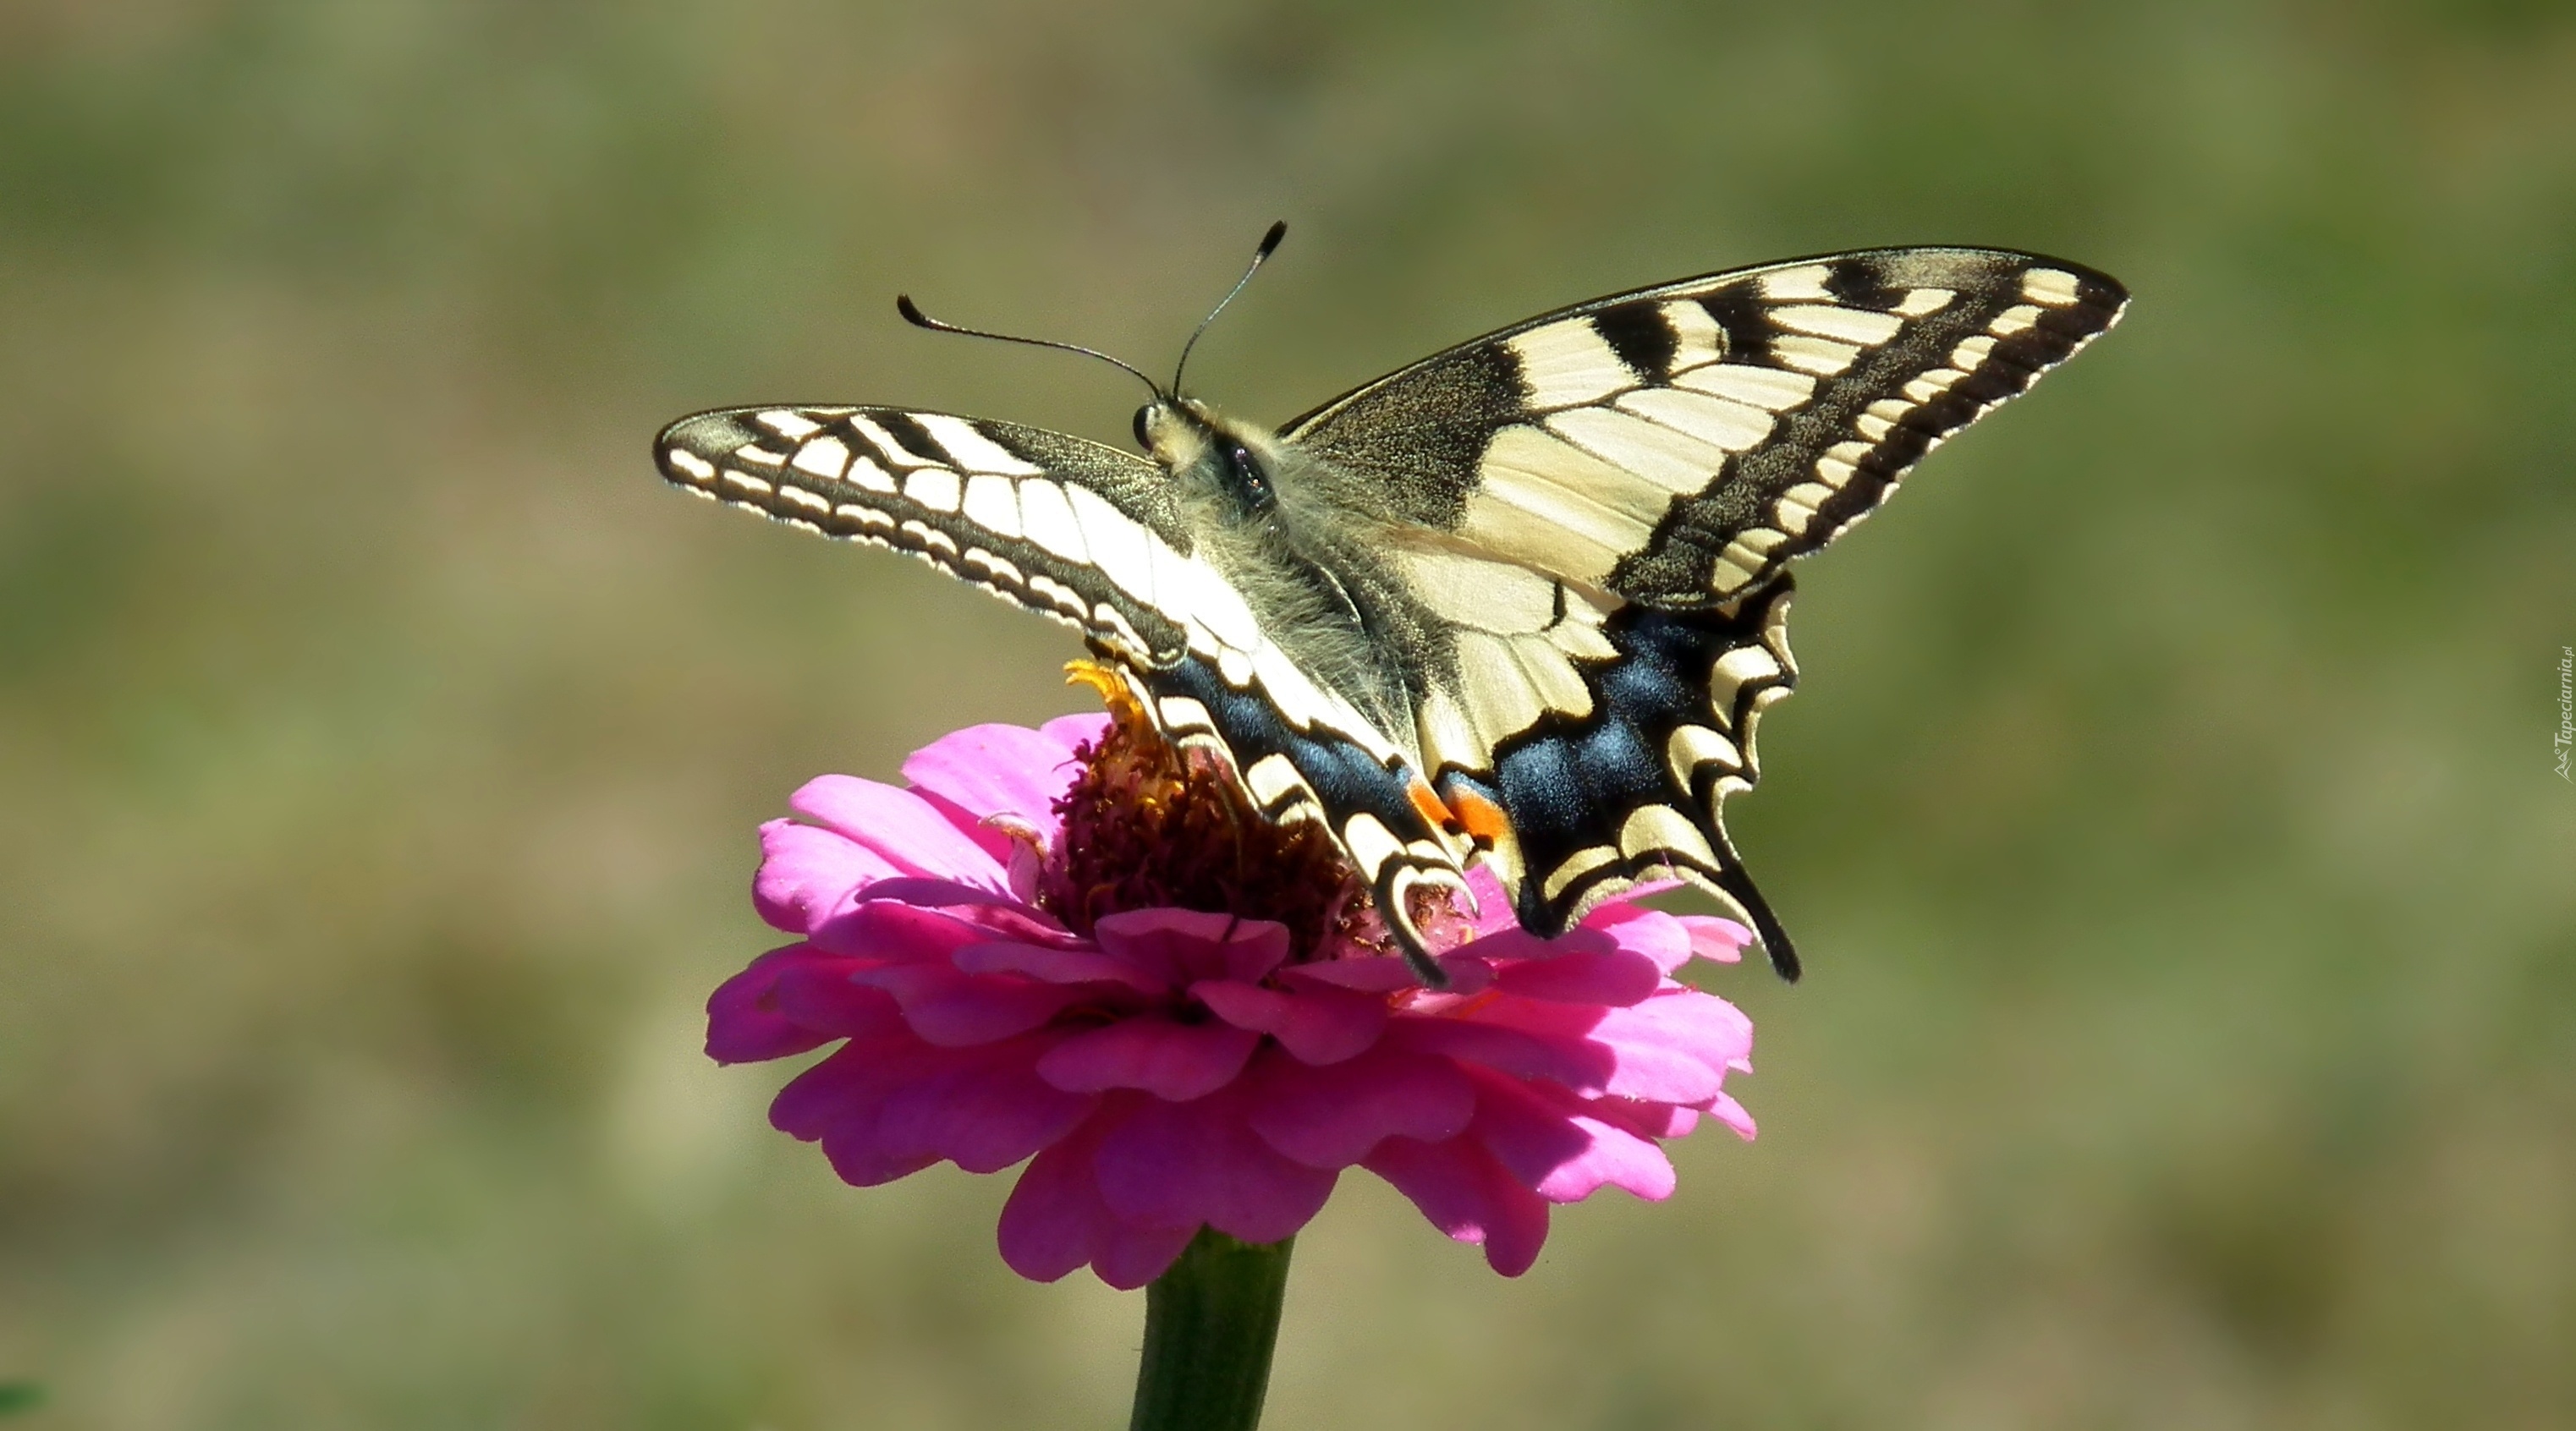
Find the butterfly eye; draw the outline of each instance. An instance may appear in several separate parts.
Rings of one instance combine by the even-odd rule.
[[[1256,512],[1268,510],[1274,503],[1275,499],[1270,482],[1259,461],[1242,443],[1229,445],[1227,452],[1229,466],[1248,508]]]
[[[1160,405],[1156,403],[1149,403],[1136,410],[1133,421],[1134,434],[1140,449],[1150,452],[1154,449],[1150,434],[1151,419],[1155,416]]]

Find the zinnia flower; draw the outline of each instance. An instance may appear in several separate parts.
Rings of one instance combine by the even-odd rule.
[[[1749,1140],[1755,1124],[1722,1086],[1729,1071],[1749,1072],[1751,1025],[1735,1007],[1672,977],[1694,955],[1733,963],[1751,936],[1740,924],[1611,902],[1552,942],[1519,930],[1494,878],[1470,873],[1483,913],[1430,912],[1451,990],[1426,991],[1391,953],[1364,895],[1319,829],[1275,826],[1244,809],[1220,776],[1180,759],[1132,712],[1024,727],[980,725],[937,740],[904,763],[910,790],[837,774],[814,779],[790,800],[803,818],[765,825],[755,900],[763,917],[798,941],[760,957],[711,998],[708,1054],[730,1064],[841,1046],[790,1081],[772,1106],[777,1128],[820,1145],[841,1178],[866,1187],[945,1161],[985,1174],[1028,1161],[999,1221],[1001,1255],[1022,1276],[1051,1281],[1086,1263],[1110,1286],[1133,1289],[1160,1276],[1204,1224],[1248,1244],[1287,1239],[1317,1213],[1346,1167],[1377,1173],[1506,1276],[1532,1266],[1546,1235],[1550,1207],[1613,1185],[1650,1200],[1670,1195],[1675,1174],[1660,1145],[1710,1114]]]

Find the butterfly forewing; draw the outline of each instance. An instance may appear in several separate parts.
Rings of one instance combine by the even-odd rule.
[[[660,470],[676,485],[811,531],[903,550],[1044,615],[1075,625],[1121,660],[1145,667],[1170,664],[1186,646],[1190,602],[1170,573],[1186,570],[1188,545],[1157,465],[1116,449],[1040,429],[952,415],[873,407],[754,407],[711,411],[674,422],[655,442]]]
[[[1894,249],[1829,256],[1692,279],[1576,305],[1459,346],[1349,393],[1288,424],[1282,435],[1328,463],[1381,475],[1402,519],[1458,535],[1499,556],[1657,605],[1711,605],[1756,588],[1787,561],[1814,550],[1874,508],[1907,470],[1937,443],[2014,394],[2114,322],[2127,296],[2113,280],[2077,265],[1999,250]]]

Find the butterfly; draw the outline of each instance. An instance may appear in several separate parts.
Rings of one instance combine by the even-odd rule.
[[[1675,877],[1705,890],[1757,933],[1776,971],[1795,980],[1798,956],[1724,830],[1723,802],[1757,782],[1756,724],[1797,676],[1786,635],[1793,563],[1870,514],[1927,452],[2113,326],[2128,296],[2109,276],[2066,261],[1995,249],[1920,247],[1845,252],[1687,278],[1554,310],[1439,352],[1271,428],[1230,415],[1119,362],[1153,391],[1133,419],[1138,453],[1039,428],[904,407],[773,405],[727,408],[679,419],[655,439],[658,468],[679,487],[821,534],[897,549],[1080,631],[1171,742],[1216,758],[1268,818],[1322,823],[1369,887],[1390,934],[1427,985],[1446,986],[1413,912],[1417,889],[1458,889],[1471,860],[1492,868],[1524,929],[1552,937],[1632,885]],[[923,327],[1072,348],[938,323],[902,297],[903,316]],[[1244,281],[1278,245],[1281,224],[1267,234]]]

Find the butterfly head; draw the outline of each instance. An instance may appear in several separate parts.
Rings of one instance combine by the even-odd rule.
[[[1136,410],[1134,432],[1141,447],[1168,471],[1187,493],[1206,495],[1231,507],[1243,518],[1258,518],[1270,512],[1277,504],[1276,478],[1282,458],[1276,436],[1256,425],[1226,417],[1196,398],[1159,397]]]

